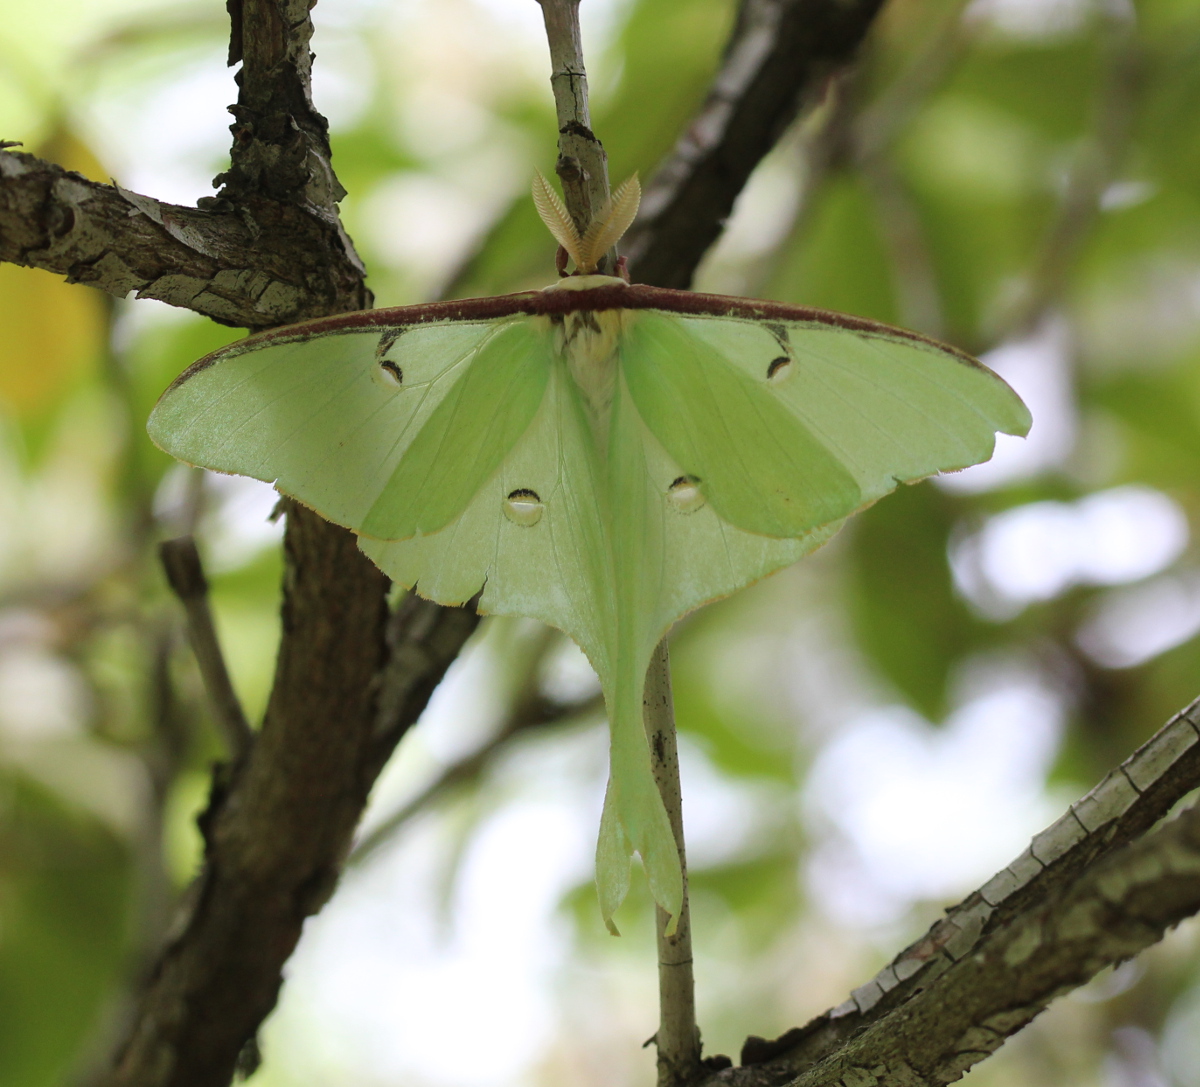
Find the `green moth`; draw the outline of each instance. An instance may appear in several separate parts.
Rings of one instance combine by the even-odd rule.
[[[607,926],[628,890],[631,854],[640,853],[655,901],[676,919],[682,903],[682,878],[674,839],[654,781],[642,719],[642,690],[653,649],[679,617],[799,559],[834,535],[844,519],[906,482],[989,459],[997,431],[1024,436],[1031,423],[1026,407],[1004,382],[969,355],[916,334],[855,317],[778,303],[654,288],[594,272],[636,214],[638,191],[633,179],[615,193],[609,207],[582,237],[549,186],[539,177],[533,193],[540,212],[577,271],[542,291],[337,315],[255,335],[197,361],[167,389],[149,419],[149,434],[161,448],[189,464],[261,479],[359,535],[361,549],[393,580],[438,603],[457,606],[480,594],[480,612],[534,617],[565,631],[584,650],[601,680],[611,727],[611,768],[597,848],[597,886]]]

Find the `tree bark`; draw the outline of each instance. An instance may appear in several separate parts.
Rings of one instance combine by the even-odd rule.
[[[718,1074],[721,1084],[751,1087],[797,1082],[806,1085],[876,1083],[854,1077],[869,1072],[883,1085],[948,1083],[1019,1030],[1057,996],[1159,939],[1166,927],[1200,910],[1200,887],[1192,853],[1200,838],[1200,815],[1193,809],[1184,828],[1147,832],[1200,783],[1200,699],[1181,712],[1054,823],[1032,840],[1030,847],[835,1008],[772,1041],[751,1036],[742,1048],[742,1066]],[[1017,958],[1015,950],[1036,937],[1035,952]],[[940,1015],[953,1027],[946,1032],[929,1025]],[[929,1033],[926,1042],[913,1025],[919,1021]]]

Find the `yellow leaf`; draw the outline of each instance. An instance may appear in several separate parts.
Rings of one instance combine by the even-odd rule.
[[[0,265],[0,328],[4,328],[4,348],[0,356],[0,401],[19,416],[36,416],[45,412],[89,371],[104,350],[107,332],[103,300],[95,289],[66,283],[61,277],[40,270],[5,264]]]
[[[94,366],[107,344],[106,302],[94,288],[68,284],[60,277],[42,270],[0,264],[0,325],[4,330],[4,348],[0,355],[0,402],[20,417],[35,417],[52,408],[59,399]],[[86,144],[60,122],[34,151],[39,157],[52,161],[95,181],[108,182],[109,175]]]
[[[86,143],[77,137],[74,132],[61,123],[56,125],[34,151],[38,157],[58,164],[91,180],[107,184],[111,181],[111,176]]]

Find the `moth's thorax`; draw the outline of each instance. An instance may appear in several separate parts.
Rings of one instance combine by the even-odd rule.
[[[615,388],[618,342],[630,313],[619,308],[599,311],[578,310],[551,317],[557,353],[566,361],[570,374],[581,391],[592,415],[597,436],[602,445],[606,433]],[[566,277],[546,290],[582,290],[618,284],[625,287],[625,281],[615,277],[592,275]]]

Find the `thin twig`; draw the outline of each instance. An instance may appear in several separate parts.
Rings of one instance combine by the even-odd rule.
[[[470,784],[477,781],[499,750],[507,748],[514,736],[563,724],[602,710],[603,702],[598,694],[573,702],[559,702],[539,694],[530,700],[518,703],[502,727],[477,751],[445,768],[434,780],[369,832],[356,844],[347,861],[347,867],[355,867],[367,862],[385,845],[392,840],[411,819],[454,788]]]
[[[225,738],[235,762],[241,761],[253,745],[253,734],[231,682],[215,629],[208,598],[208,584],[193,536],[185,536],[160,543],[159,553],[169,586],[185,607],[189,637],[214,716]]]
[[[542,9],[551,58],[551,85],[554,94],[559,135],[559,155],[555,168],[562,184],[567,207],[581,235],[585,234],[592,220],[601,212],[609,197],[607,158],[603,146],[591,130],[587,78],[584,64],[578,14],[579,0],[538,0]],[[598,272],[611,275],[615,254],[611,252],[599,263]]]
[[[682,798],[667,644],[664,640],[657,648],[649,666],[643,697],[644,722],[651,753],[655,779],[675,837],[684,883],[682,906],[674,934],[666,934],[671,918],[661,907],[656,909],[656,926],[660,1004],[660,1023],[656,1036],[659,1087],[671,1087],[692,1082],[700,1071],[701,1039],[695,1016],[693,961],[682,814]]]
[[[520,690],[504,723],[480,749],[448,767],[415,796],[400,807],[356,843],[347,861],[348,865],[361,865],[394,837],[409,820],[453,787],[475,781],[489,763],[493,755],[518,733],[541,726],[559,723],[602,707],[599,695],[566,702],[549,698],[541,691],[539,679],[547,655],[560,636],[553,628],[543,627],[526,662]],[[423,654],[428,651],[413,639],[413,611],[430,605],[411,592],[396,610],[388,625],[389,660],[380,674],[376,734],[382,737],[389,735],[396,727],[396,709],[409,699],[411,678],[423,663],[423,658],[412,660],[413,653]],[[467,611],[475,612],[476,601],[467,604]]]

